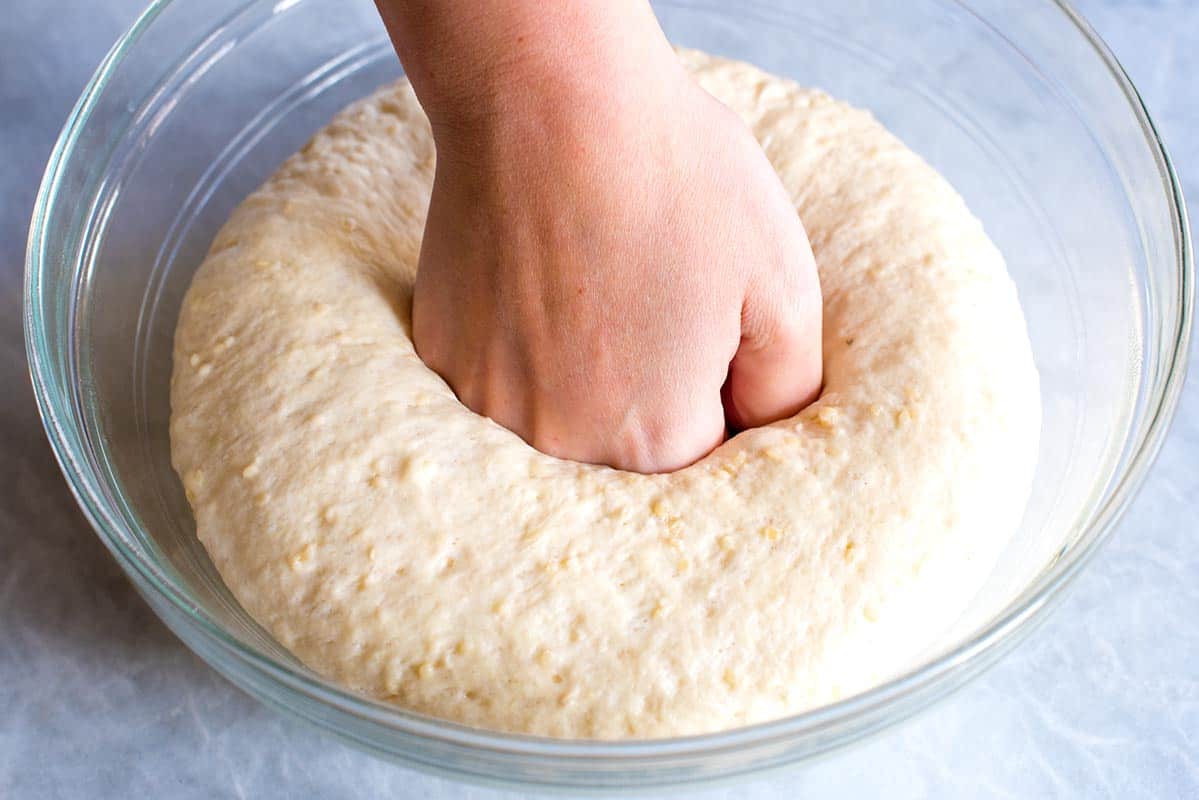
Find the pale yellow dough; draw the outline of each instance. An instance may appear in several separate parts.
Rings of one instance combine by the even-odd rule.
[[[1036,373],[1016,292],[997,250],[951,186],[864,112],[741,63],[685,51],[681,56],[703,85],[751,125],[790,193],[812,239],[825,297],[826,389],[800,416],[739,435],[691,468],[652,477],[556,460],[461,405],[443,381],[420,362],[410,341],[410,298],[435,157],[428,125],[407,82],[388,87],[345,110],[238,208],[219,234],[185,299],[176,336],[171,429],[173,459],[194,510],[199,538],[243,607],[316,672],[414,711],[479,726],[565,737],[654,737],[719,730],[788,715],[862,690],[898,672],[966,607],[1021,518],[1036,460],[1040,408]]]

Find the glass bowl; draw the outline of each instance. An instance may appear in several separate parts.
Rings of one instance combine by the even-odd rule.
[[[171,341],[181,298],[215,231],[236,204],[339,108],[401,74],[371,3],[337,0],[160,0],[147,10],[103,62],[75,108],[54,150],[37,200],[28,253],[25,323],[34,386],[49,438],[78,501],[101,537],[155,611],[200,657],[249,693],[373,753],[440,774],[527,787],[624,788],[700,782],[791,764],[841,746],[911,715],[975,676],[1029,632],[1111,531],[1156,454],[1181,389],[1192,309],[1193,265],[1179,185],[1142,103],[1114,58],[1081,19],[1064,4],[929,0],[890,4],[861,0],[747,1],[733,8],[721,0],[670,0],[657,5],[663,27],[675,42],[746,60],[869,109],[956,185],[1006,256],[1024,305],[1042,381],[1044,426],[1036,484],[1021,528],[965,614],[894,679],[858,696],[796,716],[723,733],[666,740],[606,742],[555,740],[475,730],[399,710],[333,686],[305,668],[249,618],[226,590],[194,534],[193,521],[170,463],[167,432]]]

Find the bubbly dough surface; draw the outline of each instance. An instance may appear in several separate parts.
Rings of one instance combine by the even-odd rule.
[[[176,335],[171,430],[173,460],[194,511],[200,538],[229,587],[248,612],[315,671],[374,697],[466,724],[555,736],[609,738],[694,734],[782,717],[860,691],[898,672],[966,607],[1019,522],[1036,461],[1040,408],[1035,368],[1015,289],[995,248],[952,187],[866,113],[747,65],[685,51],[681,56],[703,85],[750,124],[791,195],[812,239],[825,297],[826,389],[819,400],[796,417],[739,435],[691,468],[652,477],[553,459],[461,405],[443,381],[420,362],[410,341],[410,300],[435,159],[428,125],[407,82],[388,87],[346,109],[238,208],[220,232],[186,297]]]

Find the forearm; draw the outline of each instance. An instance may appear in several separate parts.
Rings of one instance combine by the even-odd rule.
[[[458,123],[494,111],[494,104],[510,102],[514,96],[547,91],[579,79],[604,82],[636,78],[636,71],[650,68],[668,49],[647,0],[570,0],[546,3],[542,0],[375,0],[408,77],[434,125]]]

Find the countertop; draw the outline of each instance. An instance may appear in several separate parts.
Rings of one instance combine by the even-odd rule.
[[[432,778],[363,755],[252,701],[192,655],[151,613],[78,512],[48,448],[29,387],[19,309],[29,214],[46,158],[68,111],[103,54],[135,17],[143,0],[12,0],[0,15],[0,797],[338,797],[505,798],[518,796]],[[982,678],[908,723],[814,765],[771,778],[693,794],[701,798],[865,797],[1050,797],[1199,798],[1199,370],[1193,353],[1189,380],[1171,435],[1143,489],[1113,537],[1044,626]],[[1086,0],[1076,4],[1118,55],[1147,101],[1193,203],[1199,195],[1199,3],[1190,0]]]

